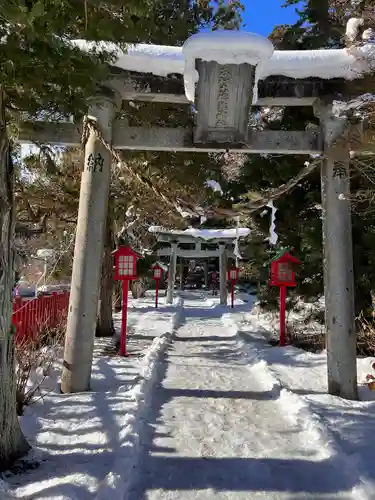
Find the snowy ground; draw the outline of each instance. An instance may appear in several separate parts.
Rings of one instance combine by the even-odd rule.
[[[247,352],[261,360],[265,363],[268,372],[278,386],[285,389],[284,394],[291,394],[298,395],[298,403],[317,425],[323,428],[328,439],[334,442],[337,449],[345,456],[350,469],[359,473],[367,495],[357,497],[375,499],[375,465],[373,459],[373,429],[375,413],[375,391],[370,391],[365,384],[366,375],[370,373],[375,374],[371,368],[374,358],[357,358],[357,367],[360,401],[353,402],[327,395],[326,353],[312,353],[290,346],[283,348],[271,347],[265,342],[267,321],[253,313],[247,313],[237,320],[238,335]]]
[[[129,317],[132,333],[128,351],[133,355],[126,360],[106,354],[109,346],[102,343],[97,347],[93,375],[93,393],[63,396],[54,391],[40,403],[28,409],[21,422],[30,440],[47,460],[36,470],[6,477],[12,497],[27,500],[124,500],[261,499],[274,500],[331,499],[362,500],[375,498],[375,471],[372,442],[375,407],[371,392],[363,384],[360,389],[362,402],[348,402],[327,395],[325,354],[313,354],[291,347],[279,348],[270,346],[265,339],[267,317],[250,312],[252,303],[238,300],[234,309],[219,307],[218,299],[191,292],[184,295],[184,310],[178,306],[153,310],[152,298],[134,302]],[[370,366],[370,360],[359,359],[358,364],[359,381],[363,383]],[[184,323],[171,335],[173,329],[183,317]]]
[[[290,334],[300,337],[305,336],[311,337],[315,335],[320,335],[324,334],[324,324],[317,321],[316,316],[320,314],[324,319],[324,297],[315,302],[309,303],[298,300],[292,309],[288,309],[286,315],[286,322]],[[279,333],[279,316],[278,311],[270,312],[262,311],[259,306],[255,306],[253,311],[257,321],[257,325],[264,325],[267,337],[271,339],[278,339]]]
[[[172,331],[179,307],[160,307],[156,312],[153,308],[152,297],[145,300],[131,301],[129,313],[129,323],[133,332],[129,344],[130,358],[113,357],[108,340],[96,342],[92,379],[92,392],[83,394],[61,395],[56,387],[38,403],[29,407],[21,419],[22,427],[34,449],[35,458],[43,460],[41,466],[24,474],[6,475],[5,479],[14,498],[33,500],[91,499],[105,491],[117,481],[116,470],[118,459],[132,461],[132,452],[137,440],[136,420],[140,416],[155,375],[156,360],[169,342],[168,334]],[[51,376],[47,383],[56,385],[57,377]],[[56,367],[55,376],[59,373],[61,367]],[[0,486],[0,500],[2,495]]]
[[[308,414],[298,396],[282,389],[267,368],[267,363],[257,356],[257,340],[241,342],[237,333],[236,323],[241,321],[241,312],[231,314],[211,301],[205,304],[192,300],[185,300],[185,324],[180,328],[164,363],[166,375],[155,391],[152,406],[142,438],[142,452],[135,481],[127,498],[131,500],[224,499],[341,499],[361,498],[351,491],[361,483],[358,475],[346,458],[328,439],[324,430]]]

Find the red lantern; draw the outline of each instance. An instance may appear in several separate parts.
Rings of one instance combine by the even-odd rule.
[[[125,246],[121,246],[112,253],[115,257],[115,273],[114,280],[131,280],[136,279],[137,275],[137,261],[140,256],[134,251],[129,247]]]
[[[238,281],[239,270],[237,267],[233,266],[227,272],[227,278],[231,283],[231,306],[233,309],[234,305],[234,284],[237,280]]]
[[[286,326],[285,322],[286,312],[286,287],[296,287],[295,274],[295,266],[301,263],[301,261],[293,256],[288,251],[282,251],[271,263],[271,269],[270,286],[276,286],[280,288],[280,346],[285,346],[286,340]]]
[[[122,318],[121,327],[120,350],[120,356],[127,356],[126,349],[127,321],[128,298],[129,281],[137,278],[137,261],[140,256],[129,247],[125,246],[121,246],[113,252],[112,252],[115,257],[115,271],[114,280],[122,280]]]
[[[155,264],[152,266],[153,272],[153,278],[155,281],[155,291],[156,289],[155,298],[155,308],[159,307],[158,306],[159,285],[161,278],[162,280],[163,274],[163,269],[159,264]]]
[[[279,286],[292,287],[296,286],[295,275],[295,265],[301,263],[300,260],[292,256],[289,252],[285,251],[277,256],[271,263],[271,275],[270,286]]]
[[[229,269],[227,273],[227,277],[228,281],[238,281],[239,270],[237,267],[233,267]]]
[[[154,266],[153,264],[153,278],[154,280],[158,280],[162,279],[163,274],[163,270],[159,264],[155,264]]]

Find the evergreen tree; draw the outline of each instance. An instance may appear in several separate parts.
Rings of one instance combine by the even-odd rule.
[[[12,288],[14,279],[13,171],[10,143],[7,136],[6,115],[19,110],[30,113],[63,112],[75,113],[84,110],[84,96],[95,91],[97,84],[103,76],[111,59],[110,54],[103,54],[98,58],[92,53],[84,54],[69,43],[70,38],[85,38],[96,40],[106,38],[120,42],[133,41],[137,31],[131,19],[132,13],[139,13],[148,9],[148,1],[127,4],[126,8],[118,1],[91,4],[75,1],[9,0],[0,4],[0,68],[2,79],[0,90],[0,109],[1,113],[0,136],[0,177],[1,181],[0,202],[0,222],[2,229],[2,242],[0,252],[0,283],[2,291],[0,295],[0,309],[2,313],[0,324],[0,425],[0,469],[4,469],[29,449],[20,429],[16,413],[13,342],[11,335]]]
[[[302,265],[298,272],[298,286],[295,292],[309,300],[313,300],[323,292],[322,245],[320,176],[318,168],[288,193],[276,200],[276,230],[279,236],[279,241],[276,249],[282,247],[294,248],[296,254],[302,261]],[[344,46],[345,25],[352,2],[308,0],[299,12],[299,19],[292,25],[276,26],[270,37],[278,49],[297,49],[301,50]],[[295,175],[309,158],[298,156],[262,156],[249,156],[243,168],[241,178],[230,185],[229,193],[235,198],[239,206],[247,207],[245,201],[259,197],[268,189],[275,188]],[[367,210],[366,214],[360,213],[358,205],[354,205],[353,222],[353,229],[356,306],[357,313],[363,310],[366,314],[372,306],[371,300],[373,276],[374,211]],[[274,253],[273,248],[264,240],[268,235],[270,209],[267,209],[267,216],[261,216],[261,211],[255,213],[250,222],[255,234],[249,243],[247,255],[251,262],[254,275],[263,282],[263,293],[266,301],[276,305],[274,294],[267,286],[268,270],[264,265]],[[317,122],[310,108],[285,108],[278,116],[277,128],[301,130]],[[364,181],[353,168],[352,190],[364,189]],[[363,90],[370,92],[372,77],[367,81],[361,84],[369,86]],[[286,6],[299,3],[293,0],[287,0]],[[264,125],[269,128],[273,128],[273,121]],[[368,201],[361,209],[368,209]],[[359,14],[352,11],[353,16]]]
[[[117,0],[109,0],[101,2],[84,2],[77,0],[6,0],[0,4],[0,69],[2,77],[0,92],[0,224],[2,228],[2,238],[0,252],[0,284],[2,291],[0,298],[1,321],[0,327],[0,426],[2,430],[0,437],[0,469],[4,469],[14,460],[25,453],[28,447],[20,429],[16,414],[14,374],[14,361],[12,341],[10,336],[11,322],[12,287],[14,278],[13,253],[14,228],[13,217],[13,168],[11,158],[11,146],[7,134],[6,119],[13,118],[18,111],[41,116],[51,113],[65,113],[79,115],[85,113],[85,98],[95,93],[98,85],[107,76],[112,58],[111,52],[97,54],[95,49],[84,53],[72,44],[71,40],[80,38],[93,41],[104,40],[123,45],[129,42],[148,41],[153,30],[160,28],[154,15],[160,5],[169,6],[167,1],[155,3],[150,0],[124,2]],[[196,25],[211,19],[210,11],[214,17],[215,4],[203,1],[203,21],[198,17]],[[185,11],[186,5],[195,10],[195,2],[170,3],[181,8],[180,13]],[[165,18],[164,28],[159,30],[160,39],[163,32],[170,35],[169,18]]]

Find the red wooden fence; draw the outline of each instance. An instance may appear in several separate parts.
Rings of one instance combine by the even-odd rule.
[[[54,293],[50,296],[45,296],[25,301],[20,297],[16,297],[13,303],[13,313],[12,320],[13,324],[16,329],[16,342],[21,342],[27,338],[35,339],[42,330],[46,328],[53,328],[59,325],[67,317],[69,301],[69,293]]]

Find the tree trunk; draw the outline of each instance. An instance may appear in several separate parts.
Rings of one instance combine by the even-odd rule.
[[[10,153],[10,145],[7,137],[3,89],[0,86],[0,220],[1,234],[0,257],[0,430],[0,470],[6,470],[14,461],[27,453],[30,447],[23,435],[20,427],[16,411],[16,399],[14,350],[11,321],[12,317],[12,290],[14,282],[14,216],[13,193],[13,168]]]
[[[140,278],[131,283],[131,287],[132,297],[135,299],[141,298],[145,297],[146,287],[146,279],[142,278]]]
[[[114,285],[114,311],[117,312],[121,312],[122,308],[122,282],[120,281],[116,281]]]
[[[112,337],[115,332],[112,313],[113,311],[113,304],[112,302],[114,285],[113,274],[113,259],[112,252],[114,248],[114,238],[111,221],[109,215],[107,219],[106,232],[105,236],[102,269],[102,274],[100,294],[99,313],[96,330],[96,337]]]

